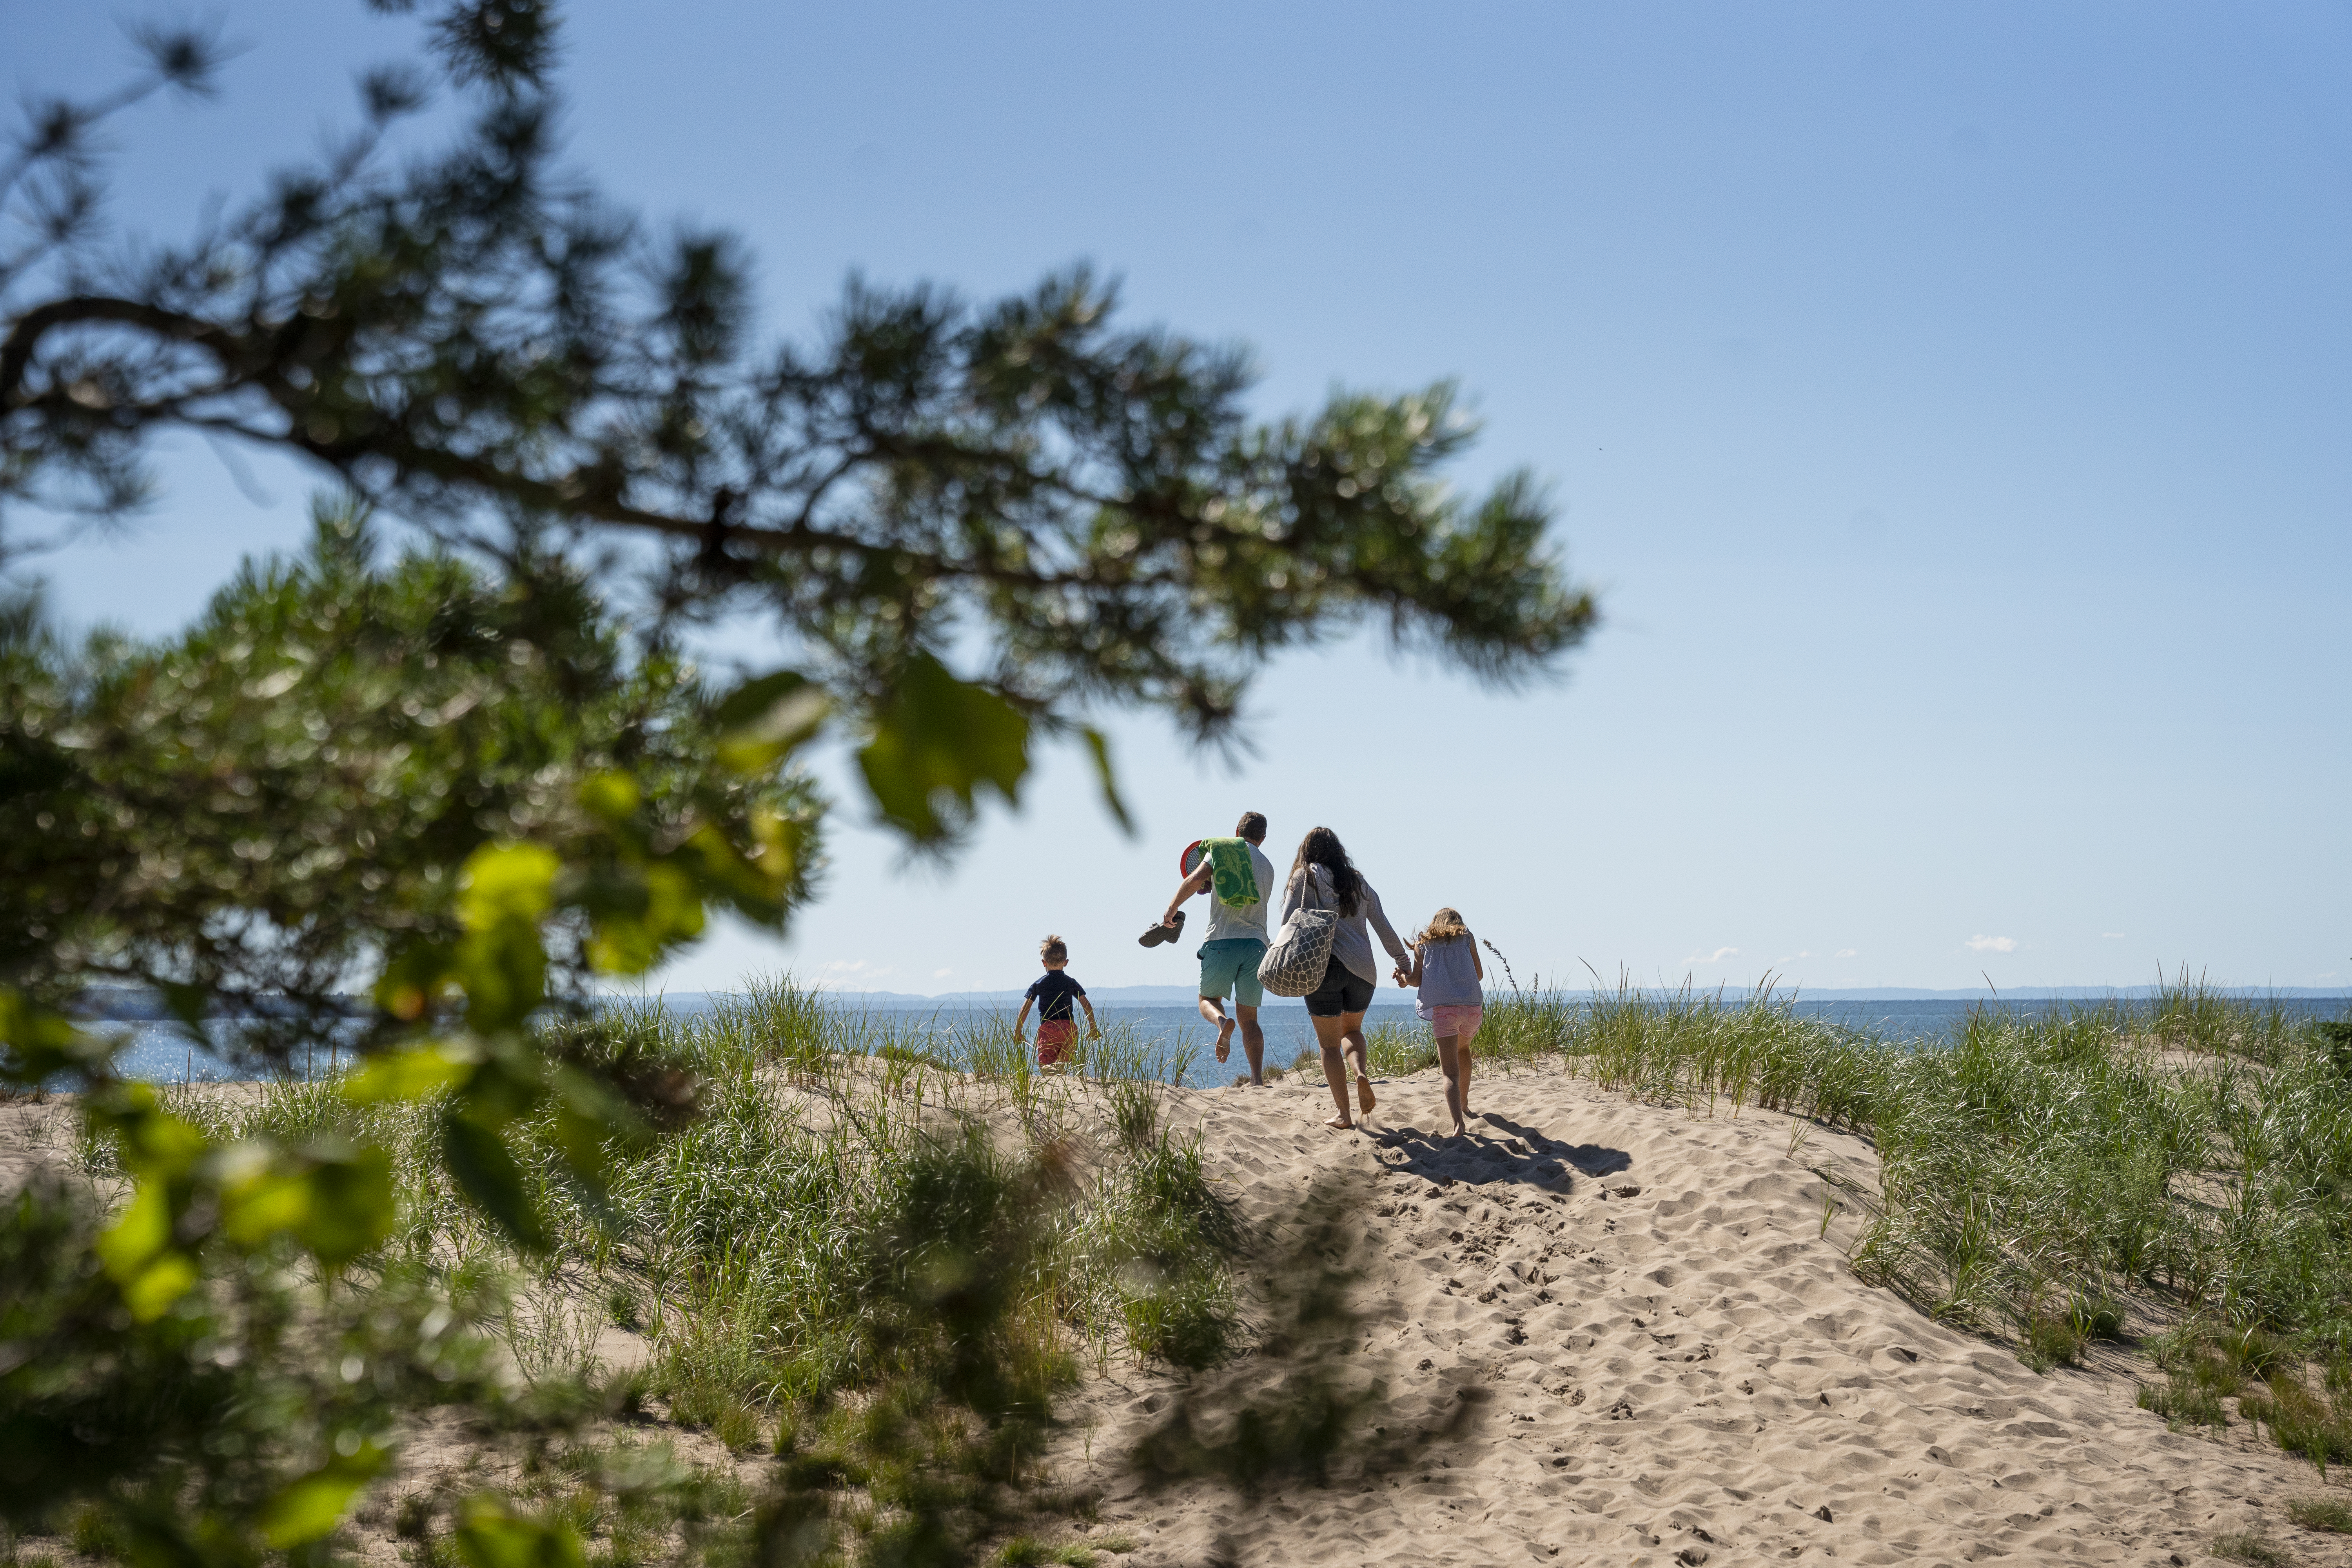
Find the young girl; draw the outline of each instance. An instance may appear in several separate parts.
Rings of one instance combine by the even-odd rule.
[[[1483,1021],[1483,969],[1475,939],[1456,910],[1442,907],[1415,940],[1409,983],[1418,987],[1418,1016],[1430,1022],[1435,1037],[1454,1136],[1466,1133],[1467,1098],[1472,1070],[1472,1043]]]

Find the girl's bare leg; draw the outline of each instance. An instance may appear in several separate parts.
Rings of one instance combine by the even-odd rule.
[[[1459,1091],[1461,1105],[1461,1115],[1466,1119],[1470,1113],[1469,1094],[1473,1074],[1474,1056],[1470,1036],[1460,1038],[1458,1052],[1460,1065],[1459,1080]]]
[[[1377,1104],[1369,1076],[1367,1045],[1362,1030],[1363,1013],[1343,1014],[1339,1020],[1345,1049],[1352,1057],[1357,1079],[1360,1112],[1368,1114],[1375,1109]]]
[[[1465,1118],[1466,1054],[1460,1049],[1457,1036],[1439,1037],[1436,1043],[1444,1086],[1446,1107],[1452,1120],[1452,1135],[1460,1136],[1466,1132]]]
[[[1353,1126],[1346,1096],[1347,1070],[1341,1056],[1343,1020],[1340,1016],[1311,1016],[1320,1048],[1327,1083],[1337,1109],[1337,1115],[1327,1121],[1326,1125],[1345,1130]]]

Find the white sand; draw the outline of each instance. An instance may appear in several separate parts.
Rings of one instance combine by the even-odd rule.
[[[1548,1070],[1479,1080],[1473,1138],[1447,1145],[1426,1135],[1445,1124],[1434,1071],[1381,1087],[1382,1105],[1356,1134],[1328,1131],[1328,1097],[1319,1079],[1171,1096],[1171,1121],[1203,1127],[1205,1157],[1255,1223],[1287,1214],[1318,1173],[1354,1172],[1376,1195],[1364,1222],[1365,1360],[1388,1378],[1399,1409],[1440,1407],[1450,1382],[1488,1390],[1465,1433],[1404,1472],[1244,1503],[1221,1484],[1192,1481],[1151,1493],[1108,1463],[1151,1420],[1168,1380],[1119,1375],[1090,1385],[1076,1415],[1099,1425],[1057,1455],[1066,1475],[1106,1489],[1100,1533],[1132,1534],[1138,1568],[1159,1564],[1790,1563],[2198,1563],[2217,1533],[2257,1531],[2306,1563],[2352,1563],[2352,1542],[2292,1526],[2283,1502],[2323,1489],[2312,1468],[2234,1427],[2225,1440],[2174,1434],[2136,1405],[2130,1373],[2032,1373],[2007,1349],[1937,1326],[1892,1293],[1861,1285],[1845,1259],[1853,1225],[1843,1215],[1822,1235],[1822,1167],[1874,1184],[1875,1159],[1864,1141],[1816,1131],[1792,1159],[1788,1117],[1750,1111],[1735,1119],[1634,1104]]]

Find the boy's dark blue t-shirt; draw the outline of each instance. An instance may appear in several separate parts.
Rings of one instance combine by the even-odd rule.
[[[1073,998],[1085,996],[1085,989],[1064,971],[1047,971],[1026,992],[1027,999],[1039,1004],[1039,1016],[1042,1020],[1065,1021],[1073,1017]]]

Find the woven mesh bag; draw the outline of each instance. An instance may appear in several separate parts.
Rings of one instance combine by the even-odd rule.
[[[1286,920],[1257,967],[1260,983],[1266,991],[1284,997],[1306,996],[1320,985],[1330,958],[1339,916],[1320,907],[1320,890],[1310,871],[1304,889],[1311,907],[1302,907]]]

